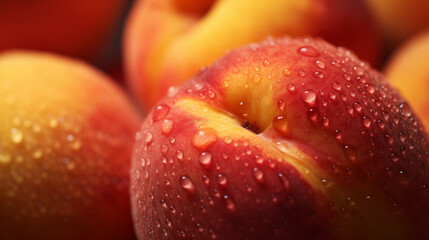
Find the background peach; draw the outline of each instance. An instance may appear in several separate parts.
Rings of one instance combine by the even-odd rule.
[[[387,65],[385,70],[385,74],[390,83],[400,91],[416,111],[421,118],[426,129],[429,129],[429,96],[428,92],[429,88],[429,30],[411,39],[394,53]]]
[[[93,62],[100,59],[101,55],[107,56],[106,52],[112,43],[115,32],[119,29],[120,19],[126,7],[127,0],[63,0],[59,1],[55,0],[16,0],[11,1],[0,1],[0,31],[3,35],[0,39],[0,52],[12,48],[22,48],[49,51],[85,59]]]
[[[139,124],[139,117],[124,95],[111,81],[106,75],[81,62],[50,54],[31,52],[7,52],[0,55],[0,161],[0,239],[134,239],[134,234],[130,214],[128,187],[130,157],[135,132]]]
[[[244,44],[262,40],[269,35],[275,36],[284,35],[297,36],[308,35],[321,37],[337,45],[345,46],[353,50],[364,59],[376,65],[378,57],[378,44],[375,29],[364,1],[322,0],[298,0],[242,1],[232,0],[204,1],[192,5],[191,1],[169,0],[147,0],[136,2],[128,19],[124,39],[124,58],[126,74],[132,88],[145,108],[149,108],[166,93],[170,86],[179,85],[192,76],[203,66],[208,65],[221,56],[228,50]]]
[[[428,12],[429,6],[429,1],[425,0],[366,0],[377,23],[379,31],[384,37],[386,50],[391,51],[393,47],[397,47],[402,42],[408,38],[419,32],[429,28],[429,16]]]

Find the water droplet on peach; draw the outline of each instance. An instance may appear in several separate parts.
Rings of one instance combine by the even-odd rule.
[[[293,83],[289,83],[287,86],[288,91],[292,93],[293,92],[295,92],[296,88],[294,84]]]
[[[316,99],[317,97],[315,92],[311,90],[307,90],[303,92],[302,91],[301,98],[305,104],[306,103],[307,105],[314,106],[316,103]]]
[[[170,107],[168,105],[164,104],[160,104],[155,107],[152,114],[152,118],[154,122],[158,121],[164,118],[169,113],[170,109]]]
[[[217,179],[217,183],[223,187],[226,187],[228,184],[228,177],[227,179],[226,175],[222,174],[218,174]]]
[[[307,113],[307,115],[310,121],[314,122],[315,124],[318,120],[319,114],[319,112],[317,108],[310,108]]]
[[[200,129],[193,137],[191,142],[194,147],[202,151],[203,151],[212,145],[218,138],[216,130],[213,129],[208,127],[207,127]]]
[[[278,175],[280,179],[282,185],[287,191],[290,190],[290,182],[288,178],[282,173],[279,173]]]
[[[231,212],[236,212],[236,207],[234,202],[231,197],[227,196],[229,195],[224,195],[224,198],[223,196],[226,206],[227,210],[229,210]]]
[[[310,57],[316,57],[320,55],[320,53],[314,47],[310,46],[303,46],[299,48],[298,47],[297,53],[303,56]]]
[[[212,154],[209,152],[202,152],[199,158],[199,162],[203,167],[208,168],[211,166],[212,162]]]
[[[284,115],[277,115],[273,120],[272,125],[273,123],[273,128],[278,131],[282,134],[285,135],[289,133],[288,122],[287,117]]]
[[[170,134],[172,130],[174,125],[174,121],[170,119],[166,119],[162,121],[161,126],[161,131],[164,135],[168,135]]]
[[[284,110],[286,103],[284,101],[280,100],[278,100],[277,104],[278,108],[280,111],[284,111]]]
[[[187,176],[182,176],[179,181],[181,187],[185,190],[189,192],[193,192],[195,189],[195,187],[193,183],[189,177]]]
[[[254,168],[253,171],[253,177],[258,181],[256,182],[263,183],[264,181],[264,175],[262,171],[263,170],[261,170],[258,168]]]

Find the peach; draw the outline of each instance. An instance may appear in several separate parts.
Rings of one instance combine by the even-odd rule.
[[[0,52],[8,49],[17,48],[23,48],[37,50],[50,51],[75,57],[82,58],[86,60],[93,61],[99,60],[102,50],[105,50],[112,41],[114,30],[118,29],[121,16],[125,9],[125,5],[126,1],[120,0],[45,0],[41,1],[0,1],[0,31],[3,35],[0,39]]]
[[[232,51],[187,82],[179,89],[157,103],[144,122],[138,135],[133,155],[131,171],[131,200],[135,227],[139,239],[399,239],[424,239],[429,236],[428,221],[429,188],[428,147],[423,128],[414,112],[399,94],[386,82],[385,78],[344,48],[337,48],[321,40],[284,38],[268,40]]]
[[[391,58],[386,67],[385,72],[386,76],[390,83],[400,91],[421,118],[426,129],[429,129],[429,98],[427,92],[429,88],[429,31],[428,31],[415,37],[399,49],[397,51]]]
[[[429,17],[428,13],[429,5],[429,1],[423,0],[366,0],[377,23],[379,29],[384,36],[386,43],[390,47],[395,47],[408,38],[421,31],[429,28]]]
[[[126,75],[132,88],[145,108],[149,109],[167,92],[169,87],[179,85],[196,73],[203,66],[208,65],[221,56],[228,50],[245,44],[262,40],[268,36],[290,35],[291,36],[314,35],[319,36],[338,45],[342,45],[350,48],[363,58],[375,64],[378,56],[378,46],[375,29],[366,6],[363,1],[323,0],[277,0],[261,1],[207,0],[198,2],[174,0],[147,0],[136,2],[128,20],[124,37],[124,58]]]
[[[133,142],[140,118],[120,89],[111,83],[111,79],[84,63],[55,55],[33,52],[17,51],[0,54],[0,154],[0,239],[135,239],[134,235],[129,202],[129,169]]]

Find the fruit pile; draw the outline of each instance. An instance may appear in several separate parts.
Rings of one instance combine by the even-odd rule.
[[[429,1],[343,0],[246,0],[140,0],[130,1],[108,0],[46,0],[42,1],[0,1],[0,124],[0,240],[44,239],[113,239],[429,239],[429,146],[426,130],[429,126],[429,16]]]

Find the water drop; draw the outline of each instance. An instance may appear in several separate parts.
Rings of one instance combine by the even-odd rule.
[[[279,173],[278,175],[282,184],[282,185],[287,191],[290,190],[290,182],[288,178],[282,173]]]
[[[296,88],[294,84],[291,83],[290,82],[287,86],[288,91],[292,93],[293,92],[295,92]]]
[[[406,185],[409,184],[410,180],[410,178],[409,173],[405,170],[401,169],[403,170],[399,170],[399,176],[398,180],[399,178],[399,183],[404,184],[402,185]]]
[[[35,151],[34,151],[32,155],[34,159],[40,159],[43,155],[43,151],[39,149]]]
[[[323,61],[317,60],[315,62],[314,60],[314,65],[321,69],[325,69],[326,67],[325,63]]]
[[[323,79],[324,78],[324,74],[322,72],[316,71],[314,74],[314,76],[320,79]]]
[[[297,53],[303,56],[310,57],[316,57],[320,55],[320,54],[314,47],[310,46],[303,46],[299,48],[298,48],[297,52],[299,52]]]
[[[278,100],[277,105],[280,111],[284,111],[284,110],[286,103],[284,101],[280,100]]]
[[[162,119],[169,113],[170,109],[170,107],[168,105],[164,104],[160,104],[155,107],[153,111],[152,118],[154,122],[158,121]]]
[[[223,187],[226,187],[228,184],[228,177],[227,179],[226,175],[222,174],[218,174],[217,179],[217,183]]]
[[[193,192],[195,189],[195,187],[193,183],[189,177],[187,176],[182,176],[179,181],[181,187],[185,190],[189,192]]]
[[[184,157],[183,151],[179,150],[177,150],[175,154],[177,159],[179,160],[183,160],[183,155]]]
[[[314,122],[315,124],[318,120],[319,112],[317,108],[310,108],[307,113],[307,115],[310,121]]]
[[[146,132],[145,136],[145,140],[147,144],[151,143],[153,139],[153,134],[150,132]]]
[[[302,70],[301,69],[298,73],[299,76],[301,77],[305,77],[306,75],[306,73]]]
[[[370,129],[371,127],[371,121],[368,117],[364,116],[362,118],[362,124],[363,124],[365,128]]]
[[[263,183],[264,179],[264,175],[262,171],[263,170],[261,170],[258,168],[254,168],[253,171],[253,175],[256,180],[260,183]]]
[[[368,93],[373,94],[375,91],[375,89],[373,85],[371,84],[366,84],[365,88]]]
[[[236,211],[236,207],[234,202],[228,195],[224,195],[224,197],[223,197],[225,201],[226,207],[230,212],[234,212]]]
[[[286,68],[286,69],[283,70],[283,74],[284,76],[288,76],[291,75],[291,70],[290,70]]]
[[[202,152],[199,158],[199,162],[203,167],[208,168],[211,166],[212,160],[212,154],[208,152]]]
[[[314,106],[316,103],[316,97],[317,97],[315,92],[311,90],[307,90],[303,92],[302,91],[301,98],[306,104],[307,104],[311,106]]]
[[[353,108],[359,113],[363,112],[362,111],[362,107],[360,103],[356,102],[353,104]]]
[[[160,148],[161,153],[165,153],[164,154],[168,152],[169,148],[167,145],[163,144],[162,144]]]
[[[166,119],[162,121],[161,127],[161,131],[164,135],[168,135],[170,134],[172,130],[174,125],[174,121],[170,119]]]
[[[376,122],[377,126],[382,130],[386,129],[385,128],[385,123],[381,120],[379,118]]]
[[[358,76],[362,76],[364,73],[364,69],[361,67],[357,67],[356,65],[353,69]]]
[[[338,83],[337,82],[333,82],[331,85],[332,88],[337,91],[341,91],[342,89],[341,85]]]
[[[202,151],[203,151],[209,147],[218,139],[217,134],[217,133],[214,129],[207,127],[200,129],[193,137],[191,142],[194,147]]]
[[[277,115],[273,120],[272,124],[274,129],[280,132],[280,133],[285,135],[289,133],[288,122],[287,117],[284,115]]]

